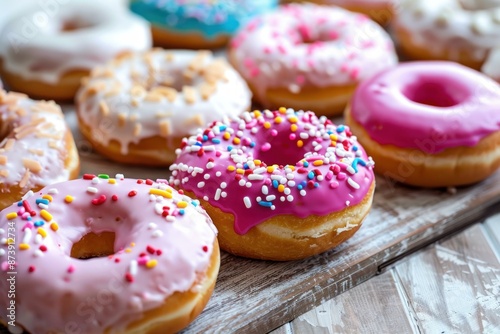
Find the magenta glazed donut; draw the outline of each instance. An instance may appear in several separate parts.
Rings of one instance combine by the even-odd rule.
[[[411,185],[430,187],[453,186],[471,184],[484,179],[493,173],[500,165],[500,85],[479,72],[453,62],[437,61],[433,62],[416,62],[404,63],[393,69],[385,71],[360,85],[346,111],[346,121],[368,152],[377,162],[377,172],[381,174]]]
[[[299,259],[331,249],[352,236],[368,213],[371,206],[375,182],[372,169],[373,163],[345,125],[334,126],[325,116],[318,118],[314,113],[281,108],[277,111],[261,111],[246,112],[239,118],[231,121],[215,122],[197,135],[184,140],[176,161],[171,167],[172,173],[171,184],[184,190],[187,194],[197,196],[219,230],[219,242],[222,248],[234,254],[258,259],[285,260]]]

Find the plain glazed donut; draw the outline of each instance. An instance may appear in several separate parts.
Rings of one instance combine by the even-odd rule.
[[[0,35],[0,48],[1,52],[0,73],[6,84],[10,89],[27,94],[34,98],[62,100],[72,100],[80,84],[81,78],[88,74],[92,68],[105,63],[120,53],[131,51],[142,51],[151,48],[151,35],[149,25],[145,20],[128,12],[125,6],[113,2],[73,0],[54,7],[49,11],[42,11],[38,2],[33,2],[29,8],[11,19]]]
[[[309,0],[306,2],[312,2],[321,5],[332,5],[339,6],[351,11],[356,12],[362,13],[368,16],[373,20],[382,25],[388,25],[394,19],[395,3],[399,0]],[[302,1],[288,1],[291,2],[304,2]]]
[[[236,35],[230,44],[229,53],[229,60],[247,81],[257,102],[267,108],[274,109],[285,106],[297,109],[313,110],[317,113],[330,116],[342,113],[357,84],[380,70],[397,65],[397,59],[391,39],[381,27],[363,15],[350,12],[341,8],[306,4],[292,4],[282,7],[276,11],[255,19]]]
[[[131,10],[151,22],[152,26],[152,32],[155,45],[170,48],[208,49],[221,47],[225,46],[232,35],[251,18],[273,9],[277,6],[278,0],[243,0],[221,1],[203,1],[197,0],[193,1],[177,0],[166,1],[156,0],[133,0],[130,5]]]
[[[397,68],[385,71],[360,85],[346,111],[346,122],[372,157],[377,161],[377,173],[407,184],[426,187],[438,187],[467,185],[483,180],[500,167],[500,85],[478,72],[453,62],[415,62],[402,64]]]
[[[8,93],[0,89],[0,210],[19,199],[30,190],[36,191],[52,183],[65,181],[77,177],[80,165],[76,146],[69,128],[66,124],[60,107],[52,102],[30,100],[25,95],[12,92]]]
[[[500,47],[500,0],[475,0],[471,1],[455,0],[443,0],[439,1],[427,0],[401,0],[401,10],[397,11],[394,27],[394,34],[398,41],[401,50],[408,58],[418,60],[448,60],[455,61],[477,70],[480,70],[500,81],[500,63],[499,59]]]
[[[243,79],[222,58],[214,58],[210,51],[169,51],[156,49],[143,53],[129,54],[118,58],[105,66],[95,69],[80,90],[77,97],[77,111],[81,132],[90,141],[95,150],[113,160],[131,164],[154,165],[167,165],[175,160],[175,150],[180,144],[182,138],[195,133],[197,128],[203,127],[210,122],[228,117],[236,116],[250,106],[251,94]]]
[[[83,179],[52,185],[3,210],[0,216],[0,274],[2,291],[8,291],[10,272],[16,270],[15,325],[31,333],[174,333],[187,326],[202,310],[210,297],[217,277],[220,261],[215,228],[210,219],[198,202],[178,193],[166,184],[143,180],[124,179],[119,175],[113,179],[106,175],[84,175]],[[0,305],[5,311],[12,302],[7,293],[0,295]],[[15,264],[9,263],[7,256],[12,249],[16,255]],[[4,325],[10,322],[3,311],[0,320]],[[5,232],[15,230],[15,241],[10,235]]]
[[[189,195],[198,197],[218,228],[221,248],[236,255],[253,258],[279,261],[300,259],[329,250],[351,237],[360,227],[371,206],[375,184],[372,162],[346,126],[335,126],[324,116],[318,119],[314,113],[281,108],[279,111],[261,111],[246,112],[238,119],[227,122],[215,122],[197,135],[184,139],[176,161],[170,168],[172,175],[169,183],[182,189]]]

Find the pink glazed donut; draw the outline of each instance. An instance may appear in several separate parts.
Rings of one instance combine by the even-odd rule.
[[[0,216],[0,286],[2,293],[0,297],[1,316],[0,323],[8,325],[11,332],[25,330],[30,333],[169,333],[179,331],[201,312],[211,294],[219,269],[219,252],[216,239],[216,229],[199,203],[177,192],[165,183],[127,179],[120,175],[113,179],[106,175],[84,175],[83,179],[59,183],[28,195],[22,200],[3,210]],[[11,304],[15,310],[15,322],[9,317]],[[6,292],[15,289],[15,298]]]
[[[274,109],[284,106],[296,109],[312,110],[319,114],[330,116],[341,114],[358,84],[378,72],[397,64],[397,58],[392,40],[382,28],[362,14],[353,13],[338,7],[320,6],[312,4],[292,4],[282,7],[276,11],[257,18],[252,21],[233,38],[229,50],[229,60],[242,75],[249,85],[256,101],[266,108]]]
[[[360,85],[346,111],[346,121],[368,152],[377,162],[377,173],[407,184],[426,187],[437,187],[467,185],[483,180],[500,167],[500,85],[491,79],[476,71],[453,62],[435,61],[404,63],[393,69],[383,72]]]
[[[219,230],[219,243],[223,249],[237,255],[253,258],[283,261],[304,258],[330,249],[351,237],[357,231],[371,206],[375,184],[372,162],[346,126],[335,126],[324,116],[318,119],[314,113],[282,108],[278,111],[256,111],[243,113],[240,118],[226,122],[215,122],[195,136],[184,139],[175,164],[171,166],[172,175],[170,184],[181,188],[189,195],[197,196]]]

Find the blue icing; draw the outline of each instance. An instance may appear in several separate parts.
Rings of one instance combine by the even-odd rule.
[[[264,13],[277,7],[278,0],[132,0],[130,7],[132,11],[146,19],[156,26],[173,31],[186,32],[190,32],[195,31],[200,33],[208,39],[215,38],[221,35],[232,35],[252,17]]]

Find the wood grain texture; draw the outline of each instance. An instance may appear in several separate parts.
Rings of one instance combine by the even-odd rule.
[[[324,303],[288,324],[272,332],[271,334],[297,333],[304,334],[361,333],[390,333],[396,330],[400,333],[410,333],[415,330],[403,306],[392,272],[385,272],[350,290]]]
[[[500,333],[500,261],[489,245],[481,225],[477,224],[459,234],[424,251],[409,257],[394,268],[395,276],[403,287],[405,303],[415,312],[419,331],[426,333]]]

